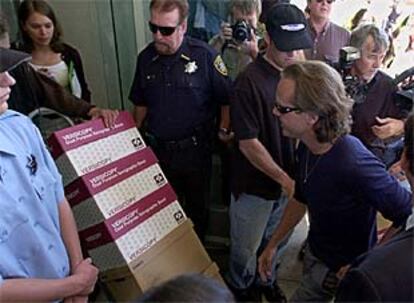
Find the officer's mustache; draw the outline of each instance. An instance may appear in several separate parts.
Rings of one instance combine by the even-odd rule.
[[[162,45],[166,47],[170,47],[167,43],[158,41],[154,41],[156,45]]]

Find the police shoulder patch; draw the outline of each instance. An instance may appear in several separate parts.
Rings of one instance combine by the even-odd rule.
[[[217,55],[217,56],[214,61],[214,66],[217,71],[224,76],[228,76],[228,72],[225,64],[220,55]]]

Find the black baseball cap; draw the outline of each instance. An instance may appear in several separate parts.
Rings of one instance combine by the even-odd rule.
[[[0,48],[0,73],[6,72],[11,70],[13,69],[22,63],[30,60],[32,58],[29,54],[22,52],[8,49],[4,48]]]
[[[287,52],[288,51],[311,48],[313,44],[310,35],[309,36],[307,21],[303,12],[299,8],[294,5],[285,3],[281,3],[273,6],[267,15],[266,24],[266,29],[275,45],[278,50]]]

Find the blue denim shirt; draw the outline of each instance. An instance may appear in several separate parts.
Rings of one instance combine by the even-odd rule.
[[[60,175],[51,157],[44,144],[39,132],[28,118],[16,112],[10,110],[0,115],[0,285],[5,279],[20,278],[33,278],[56,279],[68,276],[70,271],[69,259],[60,232],[58,205],[65,199]]]

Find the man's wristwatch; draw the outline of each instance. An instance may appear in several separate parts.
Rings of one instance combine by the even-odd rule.
[[[219,133],[226,135],[227,135],[231,132],[226,128],[222,127],[219,129]]]

